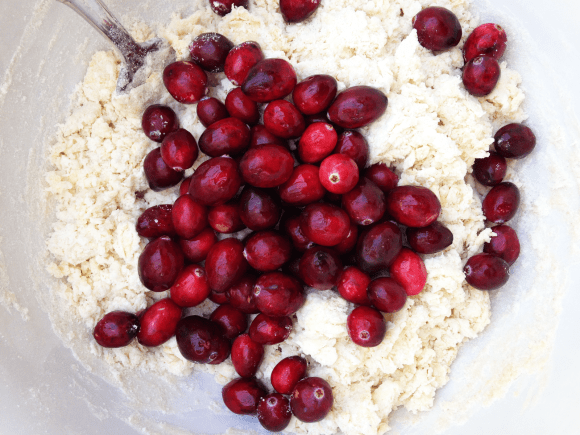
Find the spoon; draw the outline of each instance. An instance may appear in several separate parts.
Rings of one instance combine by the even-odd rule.
[[[146,64],[147,57],[151,56],[149,65],[161,62],[164,64],[171,59],[175,59],[175,53],[166,41],[160,38],[155,38],[143,43],[137,43],[108,9],[101,0],[57,0],[73,9],[113,44],[120,52],[125,62],[125,66],[121,71],[117,83],[117,92],[123,93],[145,82],[146,74],[137,74]]]

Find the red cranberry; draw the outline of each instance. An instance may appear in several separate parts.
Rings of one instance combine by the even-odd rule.
[[[335,286],[343,267],[342,263],[339,257],[333,250],[324,247],[316,246],[307,250],[300,259],[299,268],[299,274],[304,283],[310,287],[320,290],[327,290]]]
[[[336,147],[334,149],[333,153],[337,153],[346,155],[354,160],[360,171],[365,167],[368,159],[368,144],[364,137],[357,131],[348,130],[343,132],[339,135]]]
[[[483,213],[488,221],[495,223],[501,224],[506,222],[513,218],[516,213],[519,206],[520,198],[519,190],[512,182],[502,182],[491,189],[483,200],[482,207]]]
[[[210,250],[206,259],[205,266],[207,276],[207,280],[211,289],[217,292],[224,292],[243,277],[247,268],[247,262],[243,254],[243,245],[241,241],[233,238],[227,238],[216,243]]]
[[[394,222],[383,222],[373,226],[361,234],[357,243],[356,252],[357,264],[360,269],[367,273],[374,273],[386,268],[391,264],[402,249],[402,236],[399,228]]]
[[[281,272],[276,271],[263,274],[256,282],[253,292],[257,306],[261,313],[269,316],[278,317],[288,316],[295,313],[303,304],[305,299],[302,286],[298,280]]]
[[[494,290],[504,285],[509,280],[509,264],[503,259],[487,253],[481,253],[469,258],[464,268],[467,283],[473,287],[480,290]]]
[[[313,14],[320,4],[320,0],[280,0],[279,4],[281,13],[285,21],[289,23],[295,23],[304,21]]]
[[[257,410],[257,416],[260,423],[264,428],[275,433],[281,431],[287,427],[291,419],[292,415],[289,399],[278,393],[272,393],[260,399]]]
[[[243,378],[249,378],[255,376],[264,356],[264,349],[263,345],[253,341],[248,334],[242,334],[237,337],[232,344],[231,355],[232,363],[237,373]]]
[[[473,166],[473,174],[477,181],[486,186],[493,186],[498,184],[503,181],[507,171],[507,164],[506,159],[497,153],[490,150],[490,154],[488,157],[475,160]]]
[[[224,304],[217,307],[210,316],[210,320],[219,324],[220,324],[225,332],[224,336],[229,339],[232,340],[241,334],[245,332],[248,326],[248,322],[247,315],[238,309],[229,304]]]
[[[237,378],[225,385],[222,390],[222,397],[225,404],[229,410],[236,414],[247,415],[251,415],[256,413],[259,401],[263,397],[267,395],[266,391],[258,382],[255,378]]]
[[[355,223],[351,222],[350,228],[348,233],[346,237],[337,245],[333,246],[333,250],[337,252],[340,255],[346,254],[350,252],[355,247],[358,240],[358,227]]]
[[[185,359],[195,362],[200,363],[218,364],[224,361],[229,355],[231,346],[230,341],[223,336],[223,331],[221,326],[207,319],[195,315],[182,318],[177,324],[176,333],[176,339],[179,350]]]
[[[402,286],[408,296],[417,295],[423,290],[427,280],[427,271],[423,260],[414,252],[407,248],[402,248],[400,252],[389,267],[390,276]]]
[[[326,115],[326,112],[322,112],[312,115],[305,115],[304,117],[306,125],[307,126],[317,122],[330,123]],[[336,126],[334,126],[335,128],[336,130]],[[336,132],[339,133],[339,131]]]
[[[177,101],[184,104],[192,104],[198,102],[205,95],[207,88],[207,75],[199,66],[192,62],[186,61],[178,61],[168,65],[164,70],[163,75],[164,84],[168,91],[173,97]]]
[[[149,153],[146,157],[143,164],[144,172],[150,188],[155,191],[160,191],[176,185],[183,179],[183,172],[173,170],[163,161],[160,148],[156,148]]]
[[[412,249],[418,253],[425,254],[433,254],[441,251],[445,249],[453,243],[453,235],[450,230],[439,222],[436,221],[431,224],[422,228],[407,228],[406,232],[407,236],[407,240]]]
[[[262,103],[284,98],[292,92],[297,82],[297,78],[294,69],[290,63],[282,59],[264,59],[259,62],[251,69],[242,85],[242,91],[254,101]]]
[[[230,202],[225,204],[219,205],[211,208],[208,214],[208,221],[210,226],[216,231],[220,233],[229,234],[239,231],[245,228],[245,226],[239,216],[239,204]]]
[[[386,322],[382,314],[374,308],[365,306],[359,306],[353,310],[347,319],[347,327],[350,338],[356,344],[363,347],[374,347],[379,345],[385,337],[387,326]]]
[[[179,274],[175,282],[170,290],[170,297],[177,305],[184,308],[197,306],[206,300],[211,291],[207,281],[205,270],[200,266],[195,264],[185,266]]]
[[[474,58],[482,55],[492,57],[499,60],[505,51],[507,44],[507,36],[505,30],[499,25],[492,23],[487,23],[479,26],[473,30],[464,43],[463,50],[464,61],[467,62]]]
[[[108,348],[116,348],[128,345],[138,334],[140,327],[140,323],[138,317],[134,314],[122,311],[114,311],[106,314],[96,325],[93,332],[93,336],[100,346]]]
[[[259,309],[257,307],[253,291],[257,277],[252,273],[247,274],[235,284],[226,291],[229,297],[229,302],[234,306],[244,313],[249,314],[255,314],[259,313]]]
[[[297,147],[299,158],[306,163],[315,163],[319,162],[332,153],[336,145],[338,136],[333,126],[328,123],[315,123],[308,126],[301,137]]]
[[[295,206],[303,206],[318,201],[324,197],[325,190],[321,183],[319,176],[319,167],[308,164],[302,164],[293,168],[293,171],[288,180],[283,183],[279,186],[279,194],[281,199],[287,204]]]
[[[250,149],[258,146],[263,145],[271,144],[278,145],[288,148],[288,143],[283,139],[279,138],[268,131],[265,126],[260,124],[252,127],[251,130]]]
[[[388,313],[393,313],[402,309],[405,304],[407,298],[407,294],[404,288],[396,281],[392,278],[386,277],[380,277],[370,282],[368,289],[368,297],[372,303],[372,305],[380,311]]]
[[[205,70],[211,72],[220,72],[224,70],[224,66],[227,55],[234,45],[228,38],[218,33],[204,33],[197,36],[192,42],[189,48],[192,61],[199,65]]]
[[[295,138],[301,136],[305,129],[305,122],[303,116],[293,104],[285,100],[275,100],[268,104],[264,112],[263,118],[264,124],[268,131],[276,136],[286,139]]]
[[[189,193],[178,198],[175,203],[172,210],[172,220],[177,235],[185,239],[191,239],[200,233],[208,224],[206,207],[196,202]]]
[[[281,394],[290,395],[299,381],[305,377],[307,368],[307,361],[303,358],[299,356],[292,356],[283,359],[275,366],[271,374],[271,382],[274,389]]]
[[[272,145],[262,145],[248,150],[241,159],[239,166],[242,177],[247,183],[253,186],[263,188],[270,188],[278,186],[288,180],[293,173],[294,161],[293,157],[285,147],[271,144]]]
[[[184,262],[184,257],[178,244],[173,241],[167,236],[162,236],[149,243],[145,248],[141,254],[138,261],[138,270],[140,279],[143,285],[150,290],[157,292],[168,290],[172,286],[183,266]]]
[[[353,159],[343,154],[332,154],[324,159],[321,164],[319,173],[320,181],[324,188],[333,193],[340,194],[347,193],[355,187],[359,180],[359,173],[358,168]]]
[[[419,42],[423,47],[433,51],[441,51],[449,49],[457,45],[461,41],[462,31],[460,23],[456,16],[448,9],[441,7],[434,6],[425,8],[413,18],[413,28],[417,30],[417,34]]]
[[[271,345],[283,342],[290,334],[292,330],[292,320],[288,317],[272,317],[261,313],[251,323],[249,330],[249,334],[252,340],[260,344]]]
[[[193,136],[186,129],[179,129],[166,136],[160,148],[162,157],[165,163],[175,171],[182,171],[190,168],[198,157],[198,151],[197,144]]]
[[[153,239],[165,235],[172,236],[176,235],[171,217],[172,205],[166,204],[151,207],[145,210],[137,220],[136,229],[139,236]]]
[[[466,63],[463,70],[463,83],[467,91],[472,95],[476,97],[482,97],[491,93],[499,80],[501,73],[499,62],[493,58],[484,56],[479,56]]]
[[[237,163],[233,159],[226,157],[215,157],[201,164],[196,170],[192,176],[189,192],[197,202],[203,205],[214,206],[226,203],[235,196],[242,184],[242,180],[239,172]]]
[[[362,178],[354,188],[342,195],[342,207],[347,213],[351,220],[359,225],[369,225],[378,221],[384,216],[386,207],[385,195],[370,179]]]
[[[304,234],[300,226],[300,216],[297,214],[288,214],[288,213],[283,216],[280,226],[280,229],[284,231],[290,238],[295,249],[301,252],[305,251],[309,248],[313,246],[313,242],[308,239]]]
[[[178,321],[182,318],[182,309],[174,302],[169,297],[158,301],[144,311],[140,317],[140,321],[141,327],[137,336],[139,343],[144,346],[153,347],[161,345],[170,339],[175,333]]]
[[[331,122],[347,129],[353,129],[363,127],[371,123],[380,117],[386,111],[388,100],[385,94],[379,90],[368,86],[356,86],[347,89],[338,95],[328,110],[328,117]]]
[[[225,105],[220,101],[213,97],[203,97],[197,105],[196,110],[197,115],[202,124],[207,127],[214,123],[218,121],[230,117]]]
[[[332,205],[321,203],[315,203],[309,205],[303,210],[300,223],[302,231],[307,238],[317,244],[324,246],[333,246],[338,244],[348,235],[350,228],[350,221],[346,212],[340,208]]]
[[[181,196],[188,193],[191,180],[191,176],[190,176],[186,178],[181,182],[179,190],[179,195]]]
[[[371,303],[367,294],[367,289],[372,279],[368,275],[358,268],[354,266],[349,266],[342,271],[337,280],[337,289],[340,295],[347,301],[360,305],[370,306]]]
[[[244,250],[244,254],[250,266],[255,269],[262,272],[274,271],[279,268],[290,259],[292,251],[292,244],[287,238],[275,231],[268,230],[254,233],[247,239]]]
[[[258,231],[266,229],[272,228],[277,224],[281,214],[281,210],[280,206],[273,196],[268,191],[251,187],[245,187],[240,198],[240,217],[242,221],[249,228],[254,231]]]
[[[520,244],[516,232],[510,227],[506,225],[499,225],[492,228],[493,232],[497,235],[492,237],[490,242],[485,243],[483,250],[484,252],[501,258],[511,266],[517,259],[520,253]]]
[[[239,7],[248,8],[248,0],[210,0],[209,3],[211,8],[213,12],[221,16],[224,16],[231,12],[234,6]]]
[[[418,228],[427,226],[437,220],[441,210],[441,205],[439,200],[435,194],[429,189],[421,186],[398,186],[390,191],[386,198],[387,212],[399,223],[408,226]]]
[[[212,289],[209,296],[209,300],[216,304],[220,305],[229,303],[229,297],[227,292],[216,292]]]
[[[317,377],[308,377],[298,382],[292,393],[291,400],[291,408],[292,412],[299,420],[309,423],[316,422],[324,419],[331,409],[333,404],[333,396],[331,386],[324,380]]]
[[[513,158],[517,159],[525,157],[533,151],[536,143],[536,138],[532,130],[522,124],[512,123],[501,128],[494,136],[494,145],[497,153],[506,158]]]
[[[395,188],[398,184],[399,178],[386,164],[382,163],[376,163],[367,168],[364,173],[364,177],[372,181],[385,193],[387,193],[391,190]]]
[[[199,233],[198,235],[191,239],[180,239],[179,244],[186,259],[193,263],[198,263],[205,260],[210,249],[217,241],[217,237],[212,229],[213,228],[206,228]]]
[[[235,88],[228,93],[225,102],[226,107],[231,116],[240,120],[249,125],[257,124],[260,118],[259,110],[257,104],[245,95],[240,88]]]
[[[199,140],[199,146],[202,152],[212,157],[217,157],[226,154],[232,156],[243,153],[249,146],[250,136],[250,132],[248,126],[242,121],[236,118],[230,117],[218,121],[211,125],[204,131]]]
[[[156,104],[148,107],[143,114],[142,119],[142,127],[145,134],[148,137],[153,141],[161,143],[166,135],[178,129],[179,127],[179,119],[173,110],[167,106]]]
[[[314,115],[325,111],[331,104],[337,93],[337,80],[328,75],[315,75],[309,77],[298,83],[294,89],[292,96],[293,102],[304,115]]]
[[[264,59],[264,56],[260,46],[257,42],[251,41],[247,41],[238,45],[231,49],[226,58],[224,71],[226,76],[232,84],[239,86],[245,81],[250,70],[259,62]]]

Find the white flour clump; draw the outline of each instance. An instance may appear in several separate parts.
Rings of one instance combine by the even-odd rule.
[[[269,375],[277,362],[288,355],[305,354],[311,363],[309,374],[325,378],[333,388],[335,404],[326,420],[308,425],[293,418],[287,430],[299,433],[326,434],[337,432],[374,435],[387,431],[390,411],[402,405],[413,413],[431,408],[436,390],[447,382],[450,368],[461,344],[478,335],[490,321],[489,294],[472,289],[465,283],[462,267],[467,257],[477,252],[492,233],[485,229],[480,200],[468,174],[475,158],[486,157],[494,131],[507,122],[521,122],[525,117],[520,107],[524,97],[518,86],[521,78],[503,63],[501,80],[493,93],[479,100],[467,94],[461,82],[460,69],[463,63],[460,47],[436,55],[420,46],[410,21],[422,8],[433,4],[449,8],[459,17],[465,38],[476,25],[465,0],[369,2],[362,0],[324,2],[310,21],[286,26],[274,0],[256,0],[249,11],[239,8],[222,19],[211,12],[204,1],[197,1],[198,11],[188,18],[176,17],[157,33],[168,40],[181,60],[188,57],[187,45],[201,32],[218,31],[237,44],[247,40],[258,41],[267,57],[283,57],[293,64],[300,80],[312,74],[330,74],[339,81],[339,90],[362,84],[378,87],[389,96],[387,114],[362,131],[369,143],[371,163],[385,161],[401,173],[401,184],[428,186],[439,198],[443,207],[439,220],[453,231],[455,243],[444,252],[425,258],[429,281],[421,294],[410,298],[402,310],[390,317],[386,338],[377,348],[365,349],[352,344],[346,332],[346,317],[353,307],[332,291],[310,292],[294,323],[294,331],[285,343],[269,347],[257,377],[269,386]],[[191,364],[180,355],[174,338],[158,348],[148,349],[135,342],[122,349],[102,349],[89,338],[94,325],[109,310],[137,311],[168,295],[149,292],[139,282],[136,263],[145,243],[134,231],[135,220],[147,207],[175,201],[178,189],[157,193],[148,190],[142,167],[145,154],[158,145],[147,139],[140,128],[141,114],[152,103],[168,104],[178,113],[181,125],[198,138],[204,130],[193,107],[176,103],[164,89],[159,70],[127,95],[114,95],[120,64],[114,52],[95,53],[85,78],[74,95],[72,113],[59,130],[50,158],[55,169],[46,175],[48,190],[56,202],[56,218],[47,246],[54,258],[48,270],[62,282],[55,290],[66,301],[68,314],[85,325],[83,346],[89,346],[116,371],[141,369],[160,374],[188,375],[193,369],[213,372],[221,384],[236,377],[230,360],[216,367]],[[232,86],[222,74],[214,76],[216,85],[209,93],[223,100]],[[135,36],[142,41],[154,36],[144,25],[136,26]],[[215,306],[209,301],[192,311],[208,315]],[[142,200],[135,192],[145,192]]]

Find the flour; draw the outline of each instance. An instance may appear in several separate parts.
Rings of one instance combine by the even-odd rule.
[[[303,354],[309,359],[311,375],[323,377],[332,385],[336,403],[326,420],[308,425],[293,418],[287,430],[298,433],[320,434],[339,433],[376,435],[389,429],[389,413],[400,406],[417,413],[432,407],[436,390],[448,382],[450,367],[462,343],[477,336],[490,321],[489,294],[472,289],[464,281],[462,266],[491,237],[491,229],[485,229],[480,197],[469,174],[474,159],[486,156],[495,131],[505,123],[525,120],[519,75],[502,62],[502,75],[495,91],[480,100],[467,94],[461,83],[462,54],[458,47],[436,56],[420,46],[410,21],[421,8],[433,4],[451,8],[461,21],[464,40],[477,23],[470,14],[466,0],[369,2],[362,0],[324,2],[311,20],[288,27],[283,21],[275,0],[256,0],[249,11],[239,8],[221,19],[199,0],[197,12],[186,18],[176,16],[158,34],[169,41],[179,59],[188,58],[187,45],[201,32],[219,31],[237,44],[250,39],[259,42],[266,56],[289,59],[301,79],[314,74],[330,74],[338,80],[339,90],[362,84],[377,87],[388,95],[389,105],[385,115],[361,131],[369,142],[371,163],[385,161],[401,173],[401,184],[425,185],[438,196],[443,207],[439,220],[454,233],[454,244],[442,253],[426,256],[428,282],[422,294],[409,298],[404,308],[390,317],[386,338],[377,348],[365,349],[352,344],[346,332],[346,317],[354,307],[331,291],[311,291],[296,317],[291,337],[279,346],[268,346],[258,377],[269,387],[269,375],[277,362],[288,355]],[[108,310],[137,311],[168,295],[149,292],[139,283],[136,261],[145,245],[133,229],[137,218],[149,206],[174,202],[178,191],[150,192],[141,165],[146,154],[158,145],[147,139],[140,128],[141,116],[148,104],[167,104],[177,112],[181,125],[198,138],[204,130],[196,115],[195,106],[178,105],[162,87],[161,70],[153,71],[145,83],[124,96],[114,94],[121,63],[113,52],[99,52],[93,57],[83,83],[76,89],[71,115],[60,128],[49,158],[55,169],[45,175],[49,193],[57,200],[56,221],[47,243],[53,258],[48,270],[62,282],[55,290],[67,302],[69,313],[86,328],[85,336]],[[195,370],[211,372],[222,385],[237,376],[229,360],[218,366],[193,365],[182,357],[173,339],[158,348],[148,349],[135,342],[122,349],[102,349],[92,341],[86,344],[116,372],[126,369],[184,376]],[[210,94],[222,100],[233,87],[223,74],[214,75]],[[133,31],[141,42],[153,36],[151,30],[142,24]],[[215,306],[209,301],[190,311],[207,316]],[[134,193],[146,191],[141,200]]]

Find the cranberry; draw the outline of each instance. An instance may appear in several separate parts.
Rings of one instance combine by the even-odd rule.
[[[487,253],[481,253],[469,258],[464,268],[467,283],[473,287],[480,290],[494,290],[504,285],[509,280],[509,264],[501,258]]]
[[[253,273],[248,273],[234,285],[227,290],[227,294],[229,297],[229,303],[230,303],[244,313],[249,314],[255,314],[259,313],[256,303],[253,291],[257,278]]]
[[[260,399],[257,410],[257,416],[260,423],[264,428],[270,431],[275,432],[281,431],[287,427],[291,419],[292,415],[289,399],[278,393],[272,393]]]
[[[226,203],[235,196],[241,186],[242,182],[237,163],[233,159],[226,157],[217,157],[206,161],[199,166],[194,173],[191,180],[189,192],[197,202],[203,205],[214,206]]]
[[[197,144],[193,136],[186,129],[178,129],[165,137],[161,146],[161,155],[165,163],[175,171],[183,171],[190,168],[198,157],[198,151]]]
[[[398,186],[390,191],[386,198],[387,212],[399,223],[408,226],[418,228],[424,227],[429,225],[435,221],[439,215],[441,210],[441,205],[438,198],[430,189],[419,186]]]
[[[306,125],[307,126],[317,122],[330,123],[326,115],[326,112],[322,112],[312,115],[305,115],[304,117]],[[334,126],[335,128],[336,130],[336,126]],[[336,132],[339,133],[339,131]]]
[[[300,259],[299,268],[299,274],[304,283],[310,287],[320,290],[327,290],[335,286],[343,267],[342,263],[338,255],[332,250],[324,247],[314,246],[306,251]]]
[[[347,129],[353,129],[363,127],[371,123],[380,117],[386,111],[388,100],[385,94],[377,89],[366,86],[356,86],[347,89],[338,95],[328,110],[328,117],[331,122]]]
[[[160,148],[157,148],[148,153],[143,164],[144,172],[150,188],[155,191],[160,191],[176,185],[183,179],[183,172],[173,170],[163,161]]]
[[[525,157],[533,151],[536,143],[536,138],[532,130],[522,124],[512,123],[501,128],[494,136],[494,145],[497,153],[506,158],[513,158],[517,159]]]
[[[205,70],[211,72],[220,72],[224,70],[224,66],[227,55],[234,45],[228,38],[218,33],[204,33],[197,36],[192,42],[189,48],[192,61],[199,65]]]
[[[173,97],[177,101],[184,104],[192,104],[198,102],[205,95],[207,88],[207,75],[199,66],[192,62],[188,61],[178,61],[168,65],[164,70],[163,75],[164,84],[168,91]]]
[[[295,206],[303,206],[318,201],[324,197],[325,190],[321,183],[319,176],[319,167],[308,164],[302,164],[293,168],[293,172],[287,180],[279,186],[279,194],[281,199],[287,204]]]
[[[315,123],[308,126],[301,137],[297,147],[299,158],[306,163],[315,163],[319,162],[332,153],[336,145],[338,136],[333,126],[328,123]]]
[[[229,339],[232,340],[241,334],[245,332],[248,326],[248,322],[247,315],[240,310],[229,304],[223,304],[215,309],[210,316],[210,320],[221,325],[223,330],[225,331],[224,336]]]
[[[202,152],[212,157],[217,157],[226,154],[232,156],[243,153],[249,146],[250,136],[250,132],[248,126],[242,121],[236,118],[230,117],[218,121],[211,125],[204,131],[199,140],[199,146]]]
[[[144,286],[150,290],[157,292],[168,290],[172,286],[183,266],[184,262],[184,256],[178,244],[173,241],[167,236],[162,236],[147,244],[140,256],[138,262],[138,270],[140,279]]]
[[[100,346],[108,348],[116,348],[128,345],[138,334],[140,327],[140,323],[138,317],[134,314],[122,311],[114,311],[106,314],[96,325],[93,332],[93,336]]]
[[[183,357],[188,360],[199,363],[219,364],[225,360],[229,355],[231,346],[230,341],[223,336],[223,331],[220,325],[207,319],[195,315],[182,318],[177,324],[176,333],[176,337],[177,345]]]
[[[506,222],[513,218],[516,213],[519,206],[520,198],[519,190],[512,182],[502,182],[491,189],[483,200],[482,207],[483,213],[488,221],[495,223],[501,224]]]
[[[217,241],[217,237],[211,228],[206,228],[199,233],[198,235],[191,239],[180,239],[179,244],[186,259],[194,264],[205,260],[210,249]]]
[[[357,264],[360,269],[367,273],[374,273],[386,268],[391,264],[402,249],[402,236],[399,228],[394,222],[383,222],[373,226],[361,234],[357,243],[356,252]]]
[[[221,16],[224,16],[231,12],[234,6],[237,7],[242,7],[247,9],[249,1],[247,0],[210,0],[209,3],[211,8],[213,12]]]
[[[288,317],[273,317],[260,313],[251,323],[249,330],[249,334],[252,340],[260,344],[271,345],[283,342],[290,334],[292,330],[292,320]]]
[[[485,243],[483,250],[484,252],[501,258],[511,266],[517,259],[520,253],[520,244],[516,232],[510,227],[506,225],[499,225],[492,228],[493,232],[497,235],[492,237],[490,242]]]
[[[358,227],[355,223],[351,222],[350,228],[348,233],[346,237],[337,245],[333,246],[333,250],[337,252],[340,255],[346,254],[350,252],[355,247],[358,240]]]
[[[432,6],[424,9],[413,18],[413,28],[417,30],[417,34],[419,42],[423,47],[433,51],[441,51],[449,49],[457,45],[461,41],[462,31],[460,23],[456,16],[449,10],[442,7]]]
[[[370,306],[371,303],[367,294],[367,289],[372,279],[368,275],[358,268],[354,266],[349,266],[342,271],[337,280],[337,289],[340,295],[347,301],[360,305]]]
[[[247,262],[243,254],[243,245],[241,241],[233,238],[227,238],[216,243],[210,250],[206,259],[205,266],[207,276],[207,280],[211,289],[217,292],[224,292],[242,278],[246,271],[247,267]]]
[[[492,57],[499,60],[505,51],[507,44],[507,36],[505,30],[499,25],[492,23],[487,23],[476,27],[466,40],[463,47],[463,53],[464,61],[467,62],[474,58],[482,55]]]
[[[482,97],[491,93],[499,80],[501,73],[499,62],[493,58],[484,56],[479,56],[466,63],[463,70],[463,83],[467,91],[472,95],[476,97]]]
[[[423,290],[427,280],[427,271],[423,260],[414,252],[407,248],[402,248],[400,252],[389,267],[390,276],[402,286],[408,296],[417,295]]]
[[[165,298],[158,301],[144,311],[140,317],[140,321],[141,327],[137,336],[139,343],[144,346],[153,347],[161,345],[170,339],[175,333],[178,321],[182,318],[182,309],[175,302],[168,298]]]
[[[300,226],[300,216],[297,214],[285,214],[280,225],[280,229],[284,231],[290,238],[295,249],[301,252],[305,251],[309,248],[313,246],[313,242],[308,239],[304,234]]]
[[[246,186],[243,191],[240,198],[240,217],[242,221],[249,228],[254,231],[258,231],[266,229],[272,228],[277,224],[281,214],[281,210],[280,206],[276,200],[268,191]]]
[[[239,216],[239,204],[233,202],[220,205],[211,208],[208,214],[208,221],[210,226],[216,231],[220,233],[229,234],[239,231],[245,228],[245,226]]]
[[[216,304],[220,305],[224,304],[229,303],[229,297],[227,292],[216,292],[212,289],[209,296],[209,300]]]
[[[278,186],[288,180],[293,173],[294,161],[293,157],[285,147],[271,144],[272,145],[262,145],[248,150],[241,159],[239,166],[242,177],[247,183],[253,186],[263,188],[270,188]]]
[[[190,176],[186,178],[181,182],[179,190],[179,195],[181,196],[188,193],[190,184],[191,182],[191,176]]]
[[[292,92],[297,82],[296,74],[291,64],[285,60],[281,59],[264,59],[259,62],[251,69],[242,85],[242,91],[254,101],[262,103],[284,98]]]
[[[237,373],[243,378],[249,378],[255,376],[264,356],[264,349],[263,345],[253,341],[248,334],[242,334],[237,337],[232,344],[231,355],[232,363]]]
[[[283,359],[275,366],[271,374],[271,382],[273,387],[278,393],[287,395],[291,394],[298,382],[305,377],[307,368],[307,361],[303,358],[299,356],[292,356]]]
[[[488,157],[475,160],[473,166],[473,176],[482,184],[488,186],[493,186],[498,184],[503,181],[507,171],[507,164],[506,159],[497,153],[490,150],[490,154]]]
[[[173,110],[167,106],[156,104],[148,107],[143,114],[142,119],[142,127],[145,135],[153,141],[161,143],[166,135],[178,129],[179,127],[179,119]]]
[[[295,138],[301,136],[305,129],[305,122],[303,116],[293,104],[285,100],[276,100],[269,103],[266,108],[263,116],[264,120],[264,124],[268,131],[276,136],[286,139]]]
[[[350,228],[350,221],[346,212],[340,208],[329,204],[319,203],[315,203],[309,205],[303,210],[300,223],[302,231],[306,237],[315,243],[324,246],[333,246],[338,244],[348,235]]]
[[[358,168],[353,159],[343,154],[332,154],[324,159],[321,164],[319,173],[320,181],[324,188],[333,193],[340,194],[346,193],[353,189],[359,180],[359,173]]]
[[[412,249],[418,253],[425,254],[433,254],[442,251],[453,243],[453,235],[450,230],[439,222],[436,221],[431,224],[422,228],[412,228],[410,227],[406,229],[407,240]]]
[[[296,254],[291,260],[283,265],[281,269],[283,272],[291,276],[299,277],[300,275],[299,270],[299,266],[300,256],[299,258]]]
[[[153,239],[164,235],[171,236],[176,235],[171,217],[172,205],[166,204],[151,207],[145,210],[137,220],[136,229],[139,236]]]
[[[191,239],[200,233],[208,224],[206,207],[196,202],[189,193],[178,198],[175,203],[172,210],[172,221],[177,235],[185,239]]]
[[[207,127],[214,123],[218,121],[230,117],[225,105],[217,99],[212,97],[203,97],[197,105],[196,110],[197,115],[202,124]]]
[[[261,313],[269,316],[278,317],[288,316],[295,313],[303,304],[305,299],[302,286],[298,280],[281,272],[276,271],[263,274],[256,282],[253,293],[257,306]]]
[[[256,147],[262,145],[273,144],[282,146],[288,149],[288,143],[283,139],[279,138],[268,131],[265,126],[259,124],[252,126],[251,131],[250,148]]]
[[[264,272],[273,271],[279,268],[290,259],[292,251],[292,244],[287,238],[275,231],[268,230],[254,233],[250,236],[245,243],[244,254],[250,266],[259,271]]]
[[[403,308],[407,298],[407,294],[405,290],[395,279],[387,277],[381,277],[371,281],[368,287],[368,296],[374,307],[383,312],[390,313],[396,312]]]
[[[260,46],[257,42],[251,41],[247,41],[238,45],[231,49],[226,58],[224,71],[226,76],[232,84],[239,86],[245,81],[250,70],[259,62],[264,59],[264,56]]]
[[[333,396],[331,386],[324,380],[317,377],[308,377],[298,382],[292,393],[291,400],[291,408],[292,412],[299,420],[309,423],[316,422],[324,419],[331,409],[333,404]]]
[[[315,75],[309,77],[298,83],[294,89],[292,96],[294,103],[303,114],[308,115],[314,115],[326,111],[337,94],[337,80],[328,75]]]
[[[184,267],[179,274],[170,290],[170,297],[177,305],[184,308],[197,306],[206,300],[210,293],[210,288],[207,282],[205,270],[200,265],[192,264]]]
[[[346,155],[354,160],[360,170],[362,170],[366,165],[368,158],[368,144],[364,137],[357,131],[348,130],[343,132],[339,135],[336,147],[334,149],[333,153],[337,153]]]
[[[295,23],[304,21],[313,14],[320,4],[320,0],[280,0],[279,4],[281,13],[285,21],[289,23]]]
[[[226,107],[231,116],[240,120],[249,125],[257,124],[260,118],[259,110],[257,104],[246,96],[242,91],[241,88],[235,88],[228,93],[225,102]]]
[[[370,179],[362,178],[355,187],[342,196],[342,206],[347,213],[351,220],[359,225],[370,225],[380,220],[385,215],[386,206],[385,195]]]
[[[382,163],[376,163],[367,168],[364,173],[364,177],[370,180],[385,193],[387,193],[391,190],[395,188],[398,184],[399,178],[386,164]]]
[[[255,414],[257,410],[258,404],[261,398],[267,395],[266,391],[258,382],[255,378],[237,378],[225,385],[222,390],[222,397],[225,404],[229,410],[236,414],[249,415]]]
[[[377,309],[366,306],[359,306],[352,311],[347,318],[347,327],[350,338],[356,344],[363,347],[374,347],[379,345],[385,337],[387,326],[386,322],[383,316]]]

